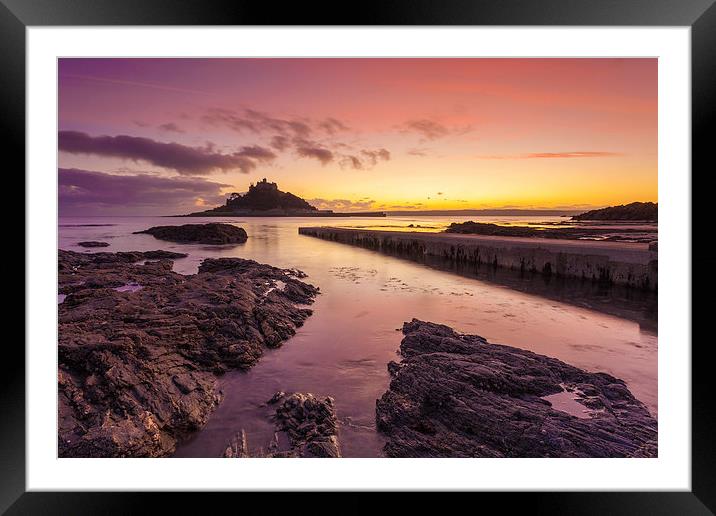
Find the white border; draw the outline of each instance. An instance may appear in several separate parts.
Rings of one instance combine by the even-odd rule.
[[[690,490],[690,295],[691,269],[690,248],[690,28],[480,28],[476,27],[396,28],[116,28],[28,28],[27,207],[28,234],[27,359],[27,490],[150,490],[320,489],[595,490]],[[659,58],[659,136],[660,244],[661,274],[659,280],[659,459],[300,459],[286,460],[162,459],[56,459],[56,451],[56,223],[56,59],[60,56],[327,56],[334,56],[595,57],[614,56]]]

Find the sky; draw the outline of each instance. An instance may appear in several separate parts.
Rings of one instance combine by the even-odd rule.
[[[59,202],[61,215],[157,215],[187,213],[221,205],[231,192],[246,192],[250,183],[266,178],[320,208],[337,211],[477,209],[556,209],[579,210],[638,201],[657,201],[657,59],[451,59],[304,58],[284,59],[59,59]]]

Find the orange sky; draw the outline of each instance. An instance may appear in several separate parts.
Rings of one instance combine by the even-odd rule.
[[[657,200],[657,59],[61,59],[59,68],[60,118],[60,202],[74,213],[119,212],[164,213],[220,202],[227,192],[247,190],[248,184],[264,177],[324,208],[361,209],[578,208]]]

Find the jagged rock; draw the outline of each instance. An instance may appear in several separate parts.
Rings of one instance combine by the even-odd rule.
[[[295,457],[312,458],[316,457],[327,458],[341,458],[339,443],[337,437],[337,421],[333,398],[327,397],[321,400],[310,393],[295,393],[288,395],[280,390],[266,403],[273,405],[281,402],[274,413],[275,429],[274,436],[266,451],[261,450],[253,454],[249,454],[245,431],[242,429],[228,444],[223,456],[227,458],[258,457],[282,458]]]
[[[312,394],[295,393],[284,398],[281,404],[276,410],[276,429],[287,434],[291,449],[284,456],[309,457],[340,457],[340,450],[336,434],[337,430],[337,424],[333,398],[327,397],[322,400],[318,399]]]
[[[244,243],[247,239],[247,235],[244,229],[230,224],[216,223],[208,223],[206,224],[190,224],[170,226],[157,226],[141,231],[134,232],[134,234],[149,234],[158,239],[182,243],[194,243],[216,245],[233,244]]]
[[[232,368],[248,369],[261,357],[264,347],[278,347],[313,313],[301,305],[310,304],[318,292],[316,288],[298,280],[293,272],[238,258],[203,261],[198,274],[184,275],[173,272],[171,260],[145,261],[152,258],[167,256],[166,252],[82,253],[59,250],[59,293],[67,297],[58,305],[59,315],[59,456],[110,457],[165,456],[173,451],[176,443],[202,427],[221,397],[216,385],[216,375]]]
[[[404,337],[400,345],[401,363],[390,362],[389,369],[392,378],[389,390],[376,402],[376,427],[388,437],[383,451],[389,457],[605,457],[656,456],[657,423],[642,403],[633,397],[622,381],[604,373],[589,373],[552,358],[508,346],[491,344],[479,336],[458,334],[449,327],[413,319],[403,327]],[[564,413],[553,395],[565,398],[572,406]]]
[[[108,247],[110,244],[106,242],[100,241],[83,241],[77,243],[78,246],[87,248]]]
[[[247,437],[245,431],[243,430],[234,436],[227,446],[222,456],[225,458],[245,458],[250,457],[248,446]]]

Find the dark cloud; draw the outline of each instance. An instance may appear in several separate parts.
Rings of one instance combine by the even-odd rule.
[[[170,123],[165,123],[158,126],[159,129],[166,132],[182,133],[186,132],[176,124],[172,122],[168,122]]]
[[[530,153],[518,155],[489,155],[477,156],[481,159],[501,160],[522,159],[553,159],[576,158],[597,158],[623,156],[624,155],[620,153],[601,151],[572,151],[568,152],[552,152]]]
[[[117,175],[94,171],[59,168],[58,173],[58,182],[59,188],[58,197],[60,214],[80,213],[85,214],[95,211],[101,214],[105,209],[116,208],[124,212],[128,208],[158,208],[164,213],[172,209],[189,208],[203,204],[214,206],[225,202],[220,190],[230,185],[209,181],[203,178],[191,177],[168,177],[150,174],[128,175]]]
[[[91,154],[137,161],[142,160],[157,166],[175,170],[181,174],[188,175],[207,174],[217,171],[239,170],[245,174],[256,168],[255,158],[265,162],[275,156],[271,151],[257,146],[242,147],[237,153],[225,154],[216,151],[211,144],[203,148],[191,147],[176,143],[164,143],[147,138],[124,135],[112,136],[91,136],[85,133],[74,131],[60,131],[58,137],[60,151],[76,154]]]

